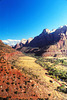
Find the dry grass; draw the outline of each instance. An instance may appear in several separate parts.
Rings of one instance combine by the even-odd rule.
[[[44,74],[47,73],[47,70],[44,70],[40,65],[35,63],[36,58],[34,58],[25,56],[23,57],[19,57],[18,62],[16,62],[16,65],[21,66],[23,67],[21,68],[23,68],[29,72],[33,72],[31,73],[38,76],[41,78],[45,78],[45,81],[49,83],[49,78],[50,80],[49,76],[47,80],[47,76]]]
[[[46,75],[45,73],[48,73],[46,69],[45,71],[40,65],[35,63],[36,59],[36,58],[25,56],[23,57],[19,57],[15,63],[15,65],[21,67],[22,69],[23,67],[25,71],[26,70],[29,74],[30,73],[31,76],[32,74],[39,77],[36,78],[38,79],[38,83],[42,85],[43,88],[44,86],[43,90],[40,91],[45,91],[45,88],[47,89],[46,91],[48,91],[54,95],[54,97],[57,97],[56,99],[52,99],[55,100],[59,100],[57,99],[58,97],[59,99],[60,100],[62,100],[60,98],[63,97],[61,98],[67,98],[67,97],[64,97],[64,95],[67,96],[65,94],[61,93],[60,93],[54,90],[58,87],[56,86],[59,86],[59,84],[51,78]],[[50,83],[50,80],[52,80],[52,83]],[[67,99],[63,99],[65,100]],[[47,88],[47,87],[48,87],[49,88]]]

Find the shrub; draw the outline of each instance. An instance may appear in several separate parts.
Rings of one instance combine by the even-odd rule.
[[[44,61],[44,58],[38,58],[36,61],[36,63],[40,64],[41,66],[47,70],[48,70],[48,74],[52,76],[53,75],[55,79],[55,76],[58,80],[59,78],[65,81],[66,83],[67,79],[67,72],[62,70],[63,71],[56,69],[58,68],[53,67],[59,63],[64,63],[64,62],[63,58],[62,60],[58,59],[45,59]],[[50,66],[48,65],[49,64],[44,62],[48,62],[55,63]]]
[[[58,91],[63,92],[67,94],[67,87],[66,89],[64,83],[62,86],[58,87],[57,88]]]

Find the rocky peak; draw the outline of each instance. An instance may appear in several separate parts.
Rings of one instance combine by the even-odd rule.
[[[63,25],[65,26],[60,26],[56,31],[56,32],[65,33],[66,33],[67,29],[67,25]]]
[[[49,32],[52,33],[56,31],[56,29],[53,29]]]
[[[62,25],[64,26],[61,26],[57,29],[66,28],[67,28],[67,25]]]
[[[17,49],[21,47],[20,46],[18,42],[13,48]]]
[[[50,30],[48,29],[44,29],[43,32],[38,36],[43,36],[50,33]]]
[[[29,43],[34,39],[32,37],[28,39],[28,43]]]
[[[28,39],[23,39],[22,38],[21,43],[26,44],[27,40]]]
[[[16,44],[13,48],[17,49],[17,50],[23,47],[28,45],[33,39],[32,37],[28,39],[22,39],[20,43]]]
[[[50,30],[48,29],[44,29],[42,33],[50,33]]]

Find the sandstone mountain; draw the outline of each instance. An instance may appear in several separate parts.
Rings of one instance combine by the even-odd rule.
[[[33,39],[30,43],[29,46],[34,47],[41,47],[39,48],[45,47],[45,46],[54,44],[58,42],[59,42],[60,39],[65,36],[66,38],[67,36],[67,26],[63,26],[62,28],[59,28],[55,30],[51,31],[48,29],[44,29],[42,33],[38,36]]]
[[[29,43],[27,40],[26,44],[22,45],[17,44],[18,46],[16,46],[20,49],[18,50],[22,50],[21,51],[25,48],[25,52],[28,53],[35,53],[35,55],[39,56],[37,55],[50,56],[55,56],[59,55],[57,56],[62,55],[66,56],[67,54],[67,25],[65,25],[58,28],[59,29],[54,29],[51,31],[48,29],[44,29],[42,33],[38,36],[34,37],[34,39],[32,39]],[[15,46],[14,48],[16,48]],[[24,47],[28,47],[26,48]]]
[[[32,37],[28,39],[22,39],[20,43],[18,43],[14,46],[12,47],[18,50],[19,49],[23,48],[23,47],[28,45],[33,39]]]

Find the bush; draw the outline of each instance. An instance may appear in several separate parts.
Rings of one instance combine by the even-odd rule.
[[[58,80],[59,78],[65,81],[67,81],[67,72],[65,71],[58,70],[57,68],[53,67],[54,66],[58,64],[59,63],[64,63],[64,62],[63,58],[62,60],[58,59],[45,59],[44,61],[44,59],[40,57],[40,58],[37,59],[36,62],[37,63],[41,65],[41,66],[47,70],[48,70],[48,74],[52,76],[53,75],[55,79],[55,76]],[[49,66],[48,63],[44,63],[47,62],[55,63],[53,65]]]
[[[67,94],[67,88],[65,88],[65,85],[61,85],[63,86],[57,87],[57,89],[58,91],[63,92]]]

